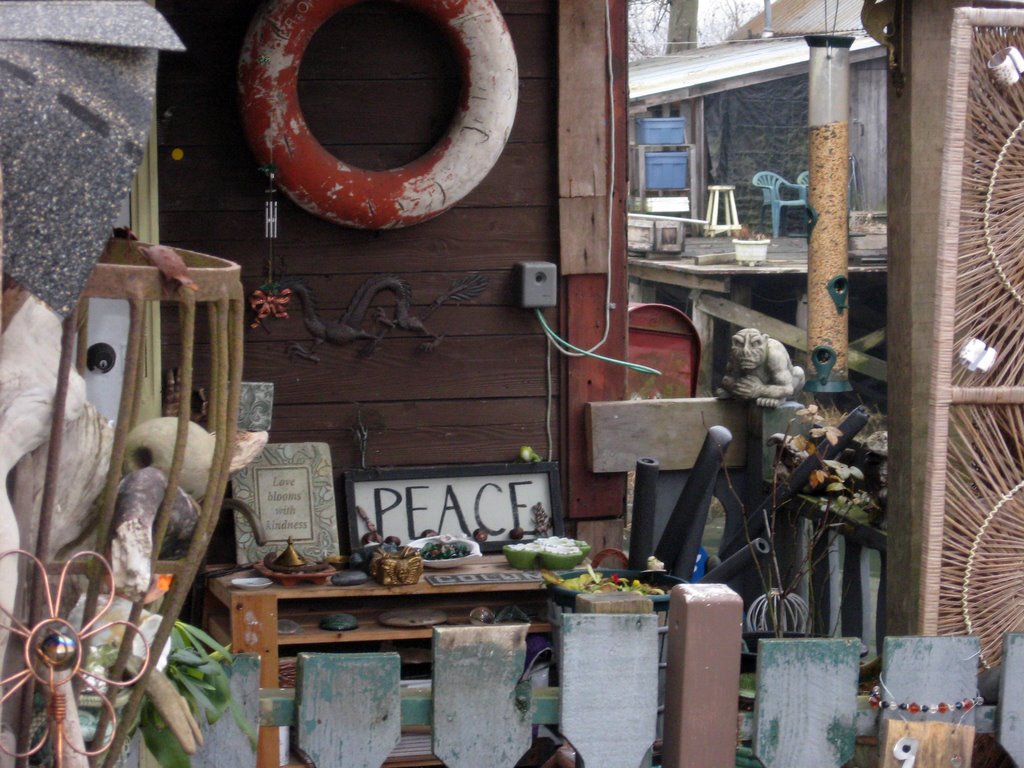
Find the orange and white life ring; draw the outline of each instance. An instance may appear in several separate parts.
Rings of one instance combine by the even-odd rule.
[[[300,107],[297,88],[299,70],[306,47],[318,28],[332,16],[362,0],[269,0],[259,11],[247,31],[239,62],[239,85],[244,129],[249,143],[260,163],[276,165],[276,181],[289,197],[308,212],[345,226],[367,229],[401,227],[425,221],[443,213],[474,189],[492,169],[505,145],[515,116],[518,94],[518,74],[515,53],[505,21],[492,0],[395,0],[428,16],[442,28],[461,67],[462,89],[456,113],[444,137],[428,152],[405,166],[382,171],[365,170],[340,161],[324,148],[311,133]]]

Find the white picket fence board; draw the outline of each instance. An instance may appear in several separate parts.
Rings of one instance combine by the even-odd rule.
[[[295,735],[297,746],[318,766],[333,768],[379,768],[399,741],[401,724],[400,679],[400,657],[393,653],[339,654],[302,653],[298,655],[296,683],[297,713]]]
[[[656,614],[591,614],[563,613],[560,670],[562,684],[560,708],[561,731],[587,763],[598,768],[640,768],[656,737],[659,651]]]
[[[1000,743],[1018,766],[1024,765],[1024,634],[1012,633],[1004,636],[1003,655],[1000,686],[998,736]]]
[[[433,753],[450,768],[512,768],[532,745],[532,715],[527,697],[517,694],[517,685],[524,669],[527,623],[489,627],[435,627],[433,634]],[[528,695],[528,685],[523,690]]]
[[[763,640],[759,642],[753,741],[755,753],[767,768],[838,768],[852,758],[856,739],[854,720],[857,707],[856,697],[859,668],[859,640],[850,638],[836,639],[803,639]]]

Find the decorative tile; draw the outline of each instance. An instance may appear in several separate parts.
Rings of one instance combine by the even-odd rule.
[[[271,426],[272,409],[274,396],[274,382],[241,382],[241,389],[238,420],[238,429],[244,431],[268,431]]]

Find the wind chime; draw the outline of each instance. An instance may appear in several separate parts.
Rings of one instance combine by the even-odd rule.
[[[255,315],[250,324],[251,328],[265,327],[264,320],[268,318],[288,319],[287,305],[290,301],[292,290],[288,288],[280,288],[275,276],[275,264],[274,243],[278,233],[278,202],[276,198],[277,189],[275,185],[276,167],[273,163],[260,167],[260,171],[267,175],[268,183],[264,205],[264,234],[267,244],[266,277],[261,287],[253,291],[249,297],[249,304]]]

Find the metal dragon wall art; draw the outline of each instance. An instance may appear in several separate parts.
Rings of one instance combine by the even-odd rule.
[[[431,351],[441,343],[445,334],[437,334],[427,329],[425,323],[442,305],[473,300],[487,288],[488,280],[485,276],[475,273],[456,280],[417,316],[412,314],[412,287],[405,279],[393,274],[378,275],[366,280],[355,292],[338,320],[327,320],[320,313],[312,290],[303,279],[297,278],[282,281],[281,286],[290,290],[302,306],[303,325],[312,337],[312,343],[308,345],[290,341],[286,349],[289,358],[299,357],[315,363],[321,360],[315,350],[325,342],[337,345],[344,345],[356,341],[367,342],[359,351],[360,357],[368,357],[374,353],[378,345],[391,329],[401,328],[430,338],[420,346],[423,351]],[[381,293],[392,293],[395,301],[393,312],[382,306],[370,307]]]

